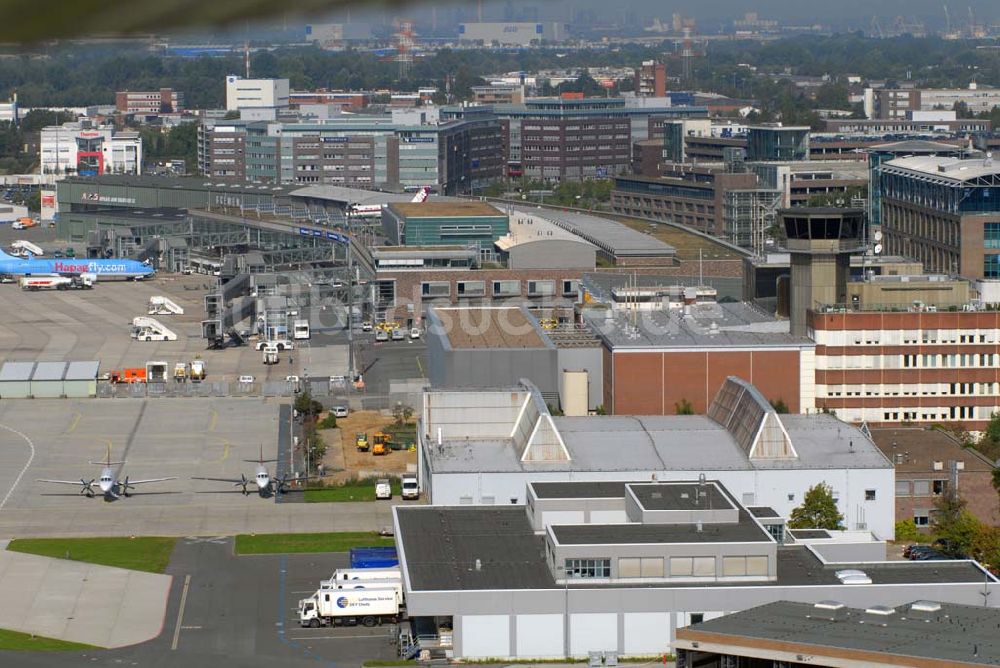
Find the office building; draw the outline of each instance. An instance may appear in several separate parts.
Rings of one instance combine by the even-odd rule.
[[[141,174],[143,161],[142,140],[137,132],[115,130],[112,125],[97,125],[85,120],[42,128],[40,135],[40,170],[42,174],[61,176],[76,174],[87,176],[107,174]]]
[[[395,188],[432,186],[441,194],[474,193],[502,176],[504,167],[503,126],[496,118],[486,114],[436,121],[416,112],[411,116],[342,115],[311,122],[245,122],[223,121],[206,122],[199,130],[199,161],[202,172],[230,179],[266,183],[322,184],[368,188]]]
[[[521,105],[495,105],[493,112],[508,124],[508,174],[522,175],[529,178],[557,181],[564,179],[609,178],[630,171],[632,142],[649,138],[650,117],[673,119],[706,116],[704,108],[671,106],[668,100],[655,98],[531,98]]]
[[[226,110],[231,111],[239,111],[247,109],[263,108],[270,109],[283,109],[289,107],[289,79],[244,79],[235,75],[229,75],[226,79]]]
[[[785,126],[753,126],[748,128],[746,160],[750,162],[765,162],[774,161],[787,162],[807,160],[809,155],[809,143],[810,131],[809,127]]]
[[[882,162],[878,171],[878,189],[881,199],[881,224],[886,252],[916,258],[931,273],[957,274],[970,279],[1000,278],[1000,199],[996,195],[1000,179],[1000,168],[989,159],[963,159],[934,156],[914,156]]]
[[[960,605],[944,602],[936,595],[930,600],[917,600],[911,595],[905,602],[897,598],[857,597],[859,603],[849,604],[838,598],[812,603],[787,600],[777,601],[680,629],[676,633],[675,651],[678,666],[809,666],[847,668],[870,668],[874,666],[957,667],[993,666],[1000,662],[1000,652],[995,633],[1000,620],[1000,612],[979,602],[968,601]]]
[[[870,119],[906,119],[918,116],[920,112],[953,111],[958,104],[964,106],[969,113],[978,114],[989,113],[995,107],[1000,106],[1000,89],[979,87],[975,82],[964,89],[871,88],[865,89],[865,111]]]
[[[156,115],[166,113],[176,113],[184,110],[184,94],[166,87],[157,91],[117,91],[115,105],[116,111],[122,114]]]
[[[662,98],[666,96],[666,85],[667,77],[665,65],[654,60],[648,60],[643,62],[639,68],[636,68],[634,78],[636,95],[641,96]]]
[[[967,118],[943,119],[939,114],[934,114],[931,118],[915,119],[910,118],[894,119],[827,119],[823,121],[825,131],[838,134],[856,133],[870,135],[905,134],[909,135],[933,133],[953,135],[966,135],[970,133],[985,133],[990,131],[992,124],[990,120]]]
[[[611,195],[611,210],[618,214],[675,223],[691,229],[718,237],[736,245],[750,247],[763,242],[763,230],[774,223],[774,211],[782,204],[781,190],[762,187],[756,174],[747,171],[733,172],[720,165],[682,165],[671,163],[661,166],[662,174],[658,179],[644,176],[617,177]]]

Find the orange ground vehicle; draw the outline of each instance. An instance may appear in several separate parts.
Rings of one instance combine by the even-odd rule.
[[[380,432],[375,432],[373,435],[373,441],[372,454],[376,456],[379,455],[387,455],[390,448],[392,439],[391,434]]]

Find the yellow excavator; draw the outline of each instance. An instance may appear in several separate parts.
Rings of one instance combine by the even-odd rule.
[[[373,434],[373,443],[372,452],[373,456],[386,455],[388,454],[391,445],[392,437],[390,434],[379,431]]]

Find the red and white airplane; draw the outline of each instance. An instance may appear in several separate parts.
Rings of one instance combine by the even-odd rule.
[[[371,205],[354,205],[348,208],[351,216],[361,218],[367,218],[380,217],[385,205],[381,204],[375,204]],[[427,200],[430,194],[431,189],[428,187],[421,187],[410,202],[415,203],[421,203]]]

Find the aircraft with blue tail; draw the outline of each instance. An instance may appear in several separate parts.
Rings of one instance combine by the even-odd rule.
[[[98,280],[106,280],[110,278],[125,278],[139,280],[153,275],[156,271],[149,263],[117,258],[104,259],[59,258],[55,259],[37,258],[29,254],[26,258],[12,256],[0,250],[0,273],[15,276],[46,275],[79,276],[83,274],[90,274],[96,276]]]

